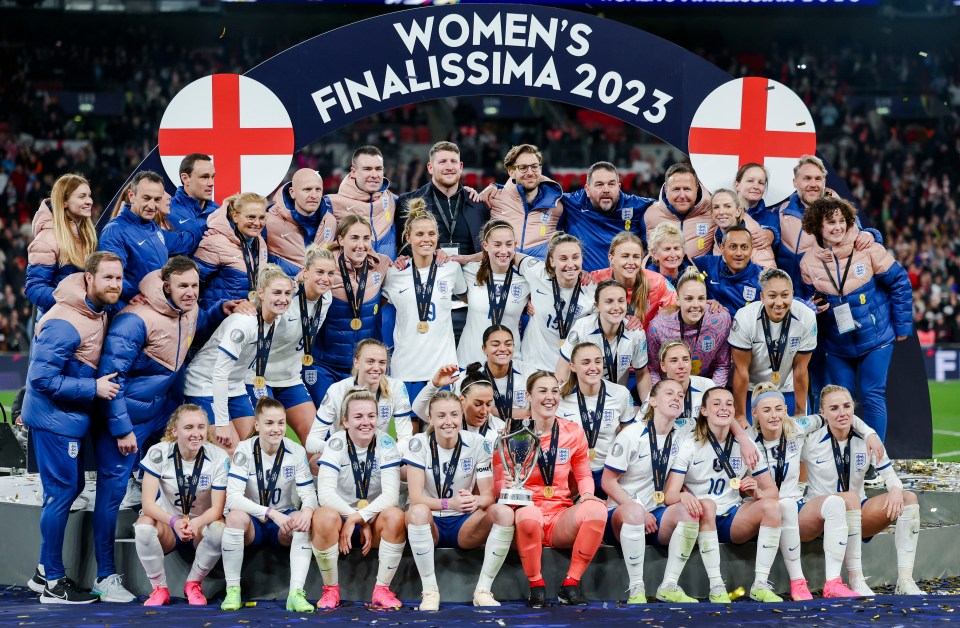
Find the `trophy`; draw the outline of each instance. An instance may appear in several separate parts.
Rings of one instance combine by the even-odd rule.
[[[540,446],[540,439],[531,427],[532,423],[531,419],[524,419],[520,427],[511,432],[499,435],[494,446],[499,452],[505,475],[505,484],[498,499],[499,503],[518,506],[533,505],[532,492],[524,487],[531,475],[536,464]]]

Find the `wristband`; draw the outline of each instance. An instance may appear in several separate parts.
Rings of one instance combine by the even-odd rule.
[[[178,519],[180,519],[180,517],[176,516],[172,516],[168,522],[171,529],[175,532],[175,524]]]
[[[267,507],[264,517],[269,518],[271,510],[273,510],[269,507]]]
[[[446,510],[450,509],[448,508],[449,502],[448,504],[448,499],[444,498],[440,500],[441,502],[441,508],[442,510]]]

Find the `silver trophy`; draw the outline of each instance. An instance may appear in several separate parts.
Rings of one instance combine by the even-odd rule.
[[[504,488],[500,491],[499,503],[520,506],[533,505],[532,491],[523,487],[531,476],[536,463],[540,445],[540,439],[532,428],[532,420],[524,419],[518,428],[511,433],[498,435],[495,446],[498,451],[506,476]]]

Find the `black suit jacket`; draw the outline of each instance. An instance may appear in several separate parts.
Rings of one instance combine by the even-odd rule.
[[[461,193],[465,194],[460,218],[465,220],[468,228],[473,238],[473,244],[477,252],[482,251],[480,236],[483,226],[490,218],[489,208],[483,203],[472,201],[461,189]],[[429,182],[418,190],[402,194],[397,201],[397,210],[395,214],[395,221],[397,233],[397,247],[398,251],[407,244],[401,242],[401,235],[406,216],[408,203],[412,200],[418,198],[424,198],[428,207],[438,218],[439,223],[441,220],[437,210],[434,206],[433,194],[431,194],[432,182]]]

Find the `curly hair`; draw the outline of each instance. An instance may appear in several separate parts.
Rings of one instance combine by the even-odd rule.
[[[835,197],[825,196],[813,202],[803,214],[802,223],[803,230],[815,237],[818,245],[823,246],[822,234],[824,221],[831,217],[838,211],[843,218],[848,229],[854,226],[856,222],[857,209],[847,200]]]

